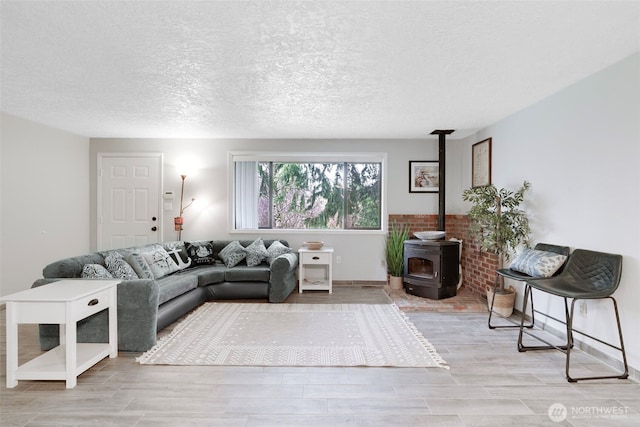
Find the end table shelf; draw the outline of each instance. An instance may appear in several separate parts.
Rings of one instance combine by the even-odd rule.
[[[19,366],[16,372],[16,380],[66,380],[66,367],[65,360],[66,348],[63,346],[57,346],[49,351]],[[104,358],[110,355],[109,343],[78,343],[76,346],[76,365],[75,370],[78,375],[91,367]]]
[[[2,297],[0,301],[6,302],[7,388],[14,388],[20,380],[66,380],[66,389],[75,387],[78,376],[105,357],[117,358],[117,285],[120,280],[63,280]],[[18,327],[19,323],[51,323],[60,325],[60,345],[37,357],[23,364],[18,367]],[[76,322],[106,309],[109,315],[109,343],[77,343]]]

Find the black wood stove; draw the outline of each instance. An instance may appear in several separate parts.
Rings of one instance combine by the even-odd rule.
[[[459,279],[459,242],[442,240],[435,241],[407,240],[404,243],[404,286],[406,293],[431,299],[441,299],[456,296],[457,286]]]

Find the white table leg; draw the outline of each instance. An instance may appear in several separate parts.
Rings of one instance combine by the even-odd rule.
[[[109,317],[109,345],[110,349],[109,358],[116,358],[118,355],[118,344],[117,321],[117,290],[115,286],[110,294],[110,304],[108,309]]]
[[[66,337],[66,329],[65,324],[59,324],[59,345],[61,346],[65,345]]]
[[[70,389],[75,387],[77,382],[76,369],[77,365],[76,360],[77,362],[76,328],[76,324],[72,315],[71,303],[67,303],[65,326],[65,338],[64,342],[65,348],[65,366],[66,388]]]
[[[7,302],[6,306],[6,384],[7,388],[14,388],[18,383],[16,376],[18,365],[18,326],[16,322],[15,315],[16,311],[14,306],[15,302]]]

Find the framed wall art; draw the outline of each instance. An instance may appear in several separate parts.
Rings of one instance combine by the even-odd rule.
[[[409,161],[409,193],[437,193],[439,190],[439,161]]]
[[[492,139],[489,138],[472,145],[472,188],[486,186],[491,185],[491,145]]]

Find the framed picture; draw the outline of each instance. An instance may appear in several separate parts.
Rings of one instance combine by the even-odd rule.
[[[472,188],[486,186],[491,185],[491,145],[492,139],[489,138],[472,145]]]
[[[409,161],[409,193],[437,193],[439,190],[439,161]]]

